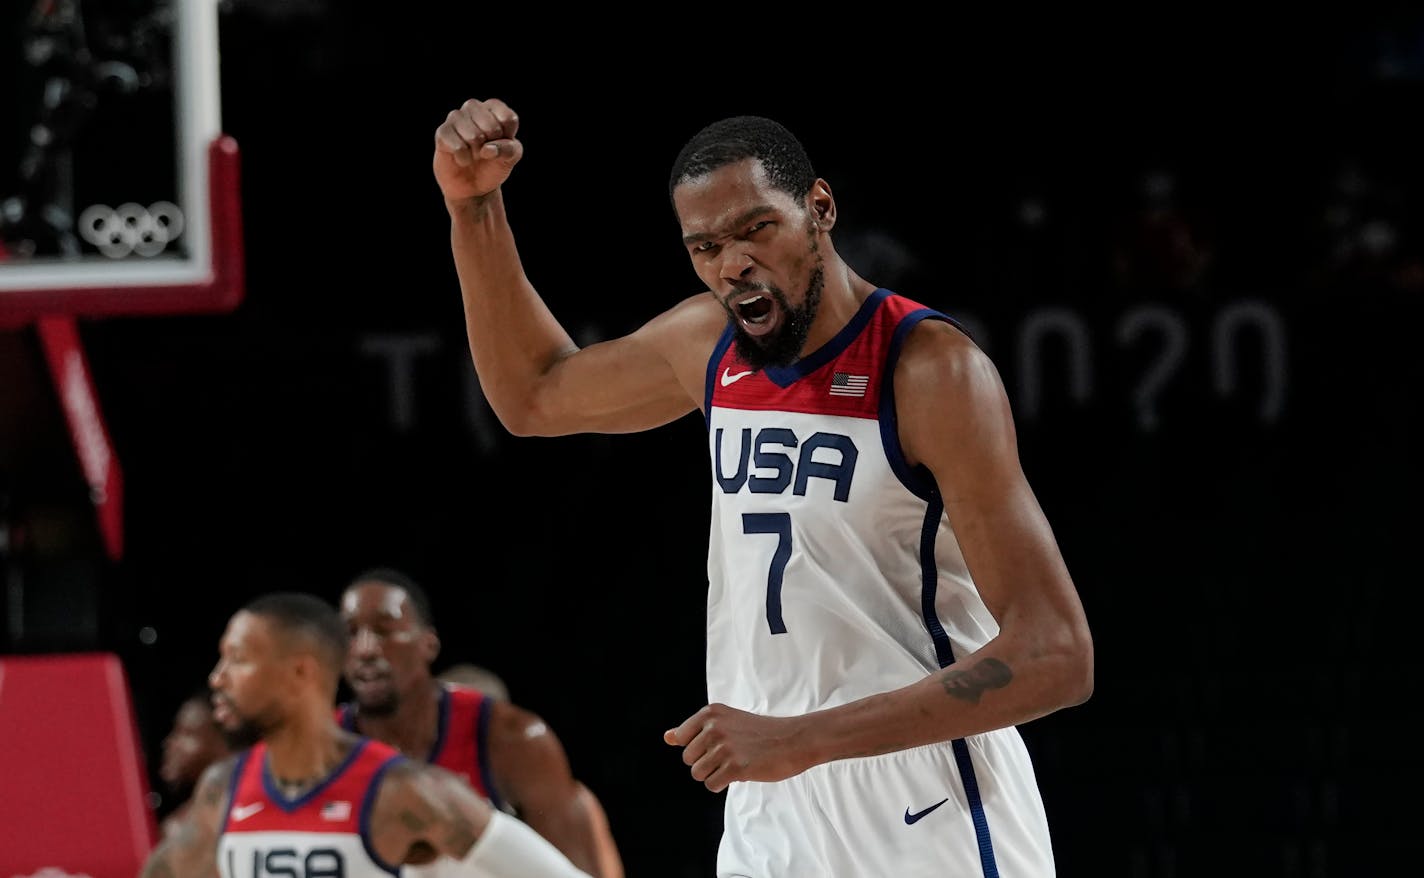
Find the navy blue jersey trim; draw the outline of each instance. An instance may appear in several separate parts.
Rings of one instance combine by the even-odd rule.
[[[388,769],[399,763],[407,761],[403,755],[397,753],[390,756],[376,769],[367,788],[360,807],[359,822],[359,835],[364,849],[372,862],[390,874],[397,876],[401,875],[401,866],[389,864],[378,855],[371,842],[371,814],[380,785]]]
[[[944,669],[955,661],[952,644],[939,619],[935,608],[938,580],[938,571],[935,556],[935,543],[943,510],[943,500],[936,494],[928,503],[921,534],[920,551],[922,579],[922,616],[933,641],[939,666]],[[999,878],[991,837],[973,763],[965,740],[961,738],[952,741],[952,748],[969,807],[980,855],[984,878]]]
[[[220,836],[227,831],[229,823],[231,809],[234,803],[235,793],[252,750],[248,749],[241,752],[238,756],[228,783],[227,801],[219,831]]]
[[[486,791],[496,810],[504,810],[504,804],[494,784],[488,741],[488,732],[492,715],[493,699],[486,695],[481,702],[477,718],[476,737],[478,768]]]
[[[356,710],[353,703],[348,702],[341,705],[339,725],[347,731],[356,732]]]
[[[935,554],[937,537],[943,513],[943,501],[937,494],[929,498],[922,525],[920,543],[920,557],[922,584],[921,605],[923,620],[931,636],[939,665],[943,669],[955,661],[952,645],[935,610],[938,581],[938,567]]]
[[[984,878],[998,878],[997,866],[990,832],[972,760],[965,739],[961,738],[952,741],[952,748],[964,787],[976,836]]]
[[[358,741],[343,760],[328,776],[315,786],[294,800],[289,800],[283,796],[272,777],[268,758],[264,758],[262,768],[262,782],[265,791],[272,802],[288,814],[294,812],[317,796],[333,783],[355,760],[365,748],[368,740],[363,738]]]
[[[735,336],[735,330],[729,323],[720,336],[707,365],[705,388],[704,425],[710,431],[710,417],[717,378],[717,368],[728,349],[733,343]]]
[[[906,488],[926,503],[939,492],[930,470],[922,466],[911,468],[905,458],[898,434],[898,416],[894,392],[894,372],[905,341],[912,329],[925,319],[936,319],[954,323],[949,317],[926,307],[905,315],[896,327],[890,343],[881,377],[881,391],[878,416],[882,442],[893,472]]]
[[[863,302],[855,315],[831,340],[810,355],[786,367],[768,367],[765,371],[766,376],[779,387],[785,388],[834,359],[861,333],[878,308],[893,293],[885,288],[879,288]]]
[[[448,736],[447,732],[449,723],[451,697],[447,688],[441,686],[437,704],[437,734],[425,761],[432,764],[436,762],[442,751]]]

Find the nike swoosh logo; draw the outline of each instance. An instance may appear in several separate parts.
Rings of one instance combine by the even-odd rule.
[[[233,808],[230,815],[233,822],[240,822],[257,813],[263,809],[265,803],[261,802],[255,802],[246,805]]]
[[[720,381],[722,386],[728,386],[745,377],[752,374],[756,370],[749,370],[741,372],[735,374],[731,374],[729,369],[725,369]]]
[[[947,802],[947,797],[939,802],[920,811],[912,814],[907,807],[904,817],[905,825],[912,825]]]

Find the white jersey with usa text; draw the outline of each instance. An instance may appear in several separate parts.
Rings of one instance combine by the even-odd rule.
[[[380,742],[363,738],[356,744],[341,765],[322,782],[296,799],[287,799],[277,787],[267,766],[266,747],[262,742],[241,755],[233,771],[231,791],[218,845],[218,866],[222,878],[385,878],[401,874],[398,866],[382,862],[370,846],[369,818],[382,778],[389,767],[405,758],[398,751]]]
[[[882,288],[868,298],[848,325],[822,348],[790,366],[751,372],[736,356],[729,327],[708,362],[706,415],[712,470],[712,511],[708,561],[707,700],[768,716],[799,715],[907,686],[985,645],[999,630],[971,577],[931,473],[907,465],[898,440],[893,372],[905,339],[921,320],[949,317]],[[729,790],[718,874],[723,876],[864,875],[1052,875],[1046,820],[1029,757],[1016,728],[930,747],[933,752],[828,763],[781,784],[735,783]],[[921,836],[902,850],[895,840],[908,831]],[[918,775],[902,783],[888,779],[909,772]],[[846,847],[848,839],[864,836],[866,843]],[[915,817],[932,804],[938,813]]]

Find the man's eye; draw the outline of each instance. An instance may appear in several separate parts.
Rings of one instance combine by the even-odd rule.
[[[695,253],[706,253],[711,251],[716,246],[715,243],[708,241],[704,241],[694,246],[693,251]]]

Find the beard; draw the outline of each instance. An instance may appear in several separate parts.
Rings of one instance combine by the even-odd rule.
[[[795,309],[791,306],[783,290],[769,285],[758,285],[757,289],[774,299],[784,315],[782,325],[770,335],[758,338],[747,334],[738,316],[732,309],[728,309],[735,335],[735,353],[739,360],[752,369],[759,371],[769,367],[785,367],[795,362],[801,354],[817,311],[824,284],[823,262],[813,243],[812,251],[817,259],[808,279],[801,306]]]
[[[378,695],[363,699],[358,696],[356,702],[360,713],[365,716],[386,717],[395,715],[400,704],[399,693],[392,687],[387,691]]]
[[[243,718],[234,728],[229,729],[225,728],[223,735],[229,746],[234,752],[246,749],[256,744],[263,736],[263,731],[257,723]]]
[[[810,255],[814,261],[800,307],[793,307],[780,287],[759,284],[756,288],[772,298],[782,310],[782,324],[770,336],[754,337],[745,330],[737,313],[723,303],[732,319],[732,328],[736,334],[736,358],[758,372],[769,366],[790,366],[800,355],[810,333],[810,324],[816,323],[816,311],[820,306],[820,293],[826,284],[826,263],[820,256],[820,247],[816,239],[816,225],[806,219],[806,237],[810,244]]]
[[[254,745],[280,724],[258,716],[250,716],[239,713],[235,707],[229,703],[229,709],[235,718],[220,726],[223,738],[234,752],[246,749]]]

